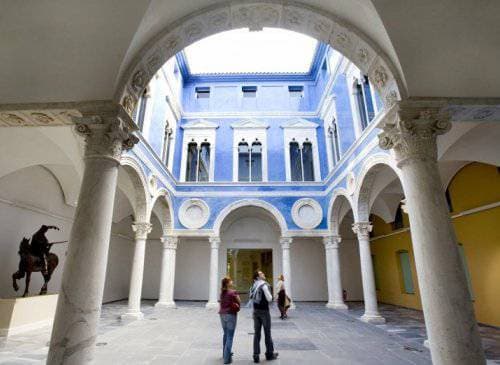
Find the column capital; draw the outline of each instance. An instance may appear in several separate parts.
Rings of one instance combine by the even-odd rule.
[[[368,238],[369,234],[372,230],[373,229],[373,225],[369,222],[355,222],[357,223],[353,223],[352,228],[354,233],[358,235],[358,237],[364,237]]]
[[[330,235],[332,236],[327,236],[323,237],[323,243],[325,247],[326,250],[331,249],[338,249],[340,244],[342,240],[341,236],[335,235]]]
[[[132,229],[135,233],[136,240],[137,239],[146,239],[148,234],[150,233],[152,229],[152,225],[150,223],[146,222],[134,222],[132,225]]]
[[[436,102],[400,101],[390,109],[387,115],[387,119],[382,132],[378,135],[380,148],[387,150],[393,149],[395,153],[395,157],[399,167],[400,167],[410,160],[437,161],[437,150],[436,137],[450,130],[451,126],[449,113],[444,112],[444,104],[441,102]]]
[[[179,239],[178,236],[177,236],[166,235],[162,236],[160,240],[161,240],[164,249],[176,250],[177,248],[178,243]]]
[[[101,110],[89,111],[85,111],[81,117],[73,117],[76,133],[84,137],[86,142],[85,155],[85,159],[94,158],[109,158],[119,162],[123,152],[132,148],[140,140],[132,132],[135,128],[129,117],[124,114],[125,112],[122,107],[111,105]]]
[[[216,236],[211,236],[213,237],[209,237],[209,241],[212,249],[219,249],[221,241],[220,237]]]
[[[291,237],[280,237],[280,243],[283,250],[288,249],[290,249],[290,246],[293,240]]]

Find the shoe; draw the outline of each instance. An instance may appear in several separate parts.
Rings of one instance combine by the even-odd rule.
[[[260,360],[259,355],[253,355],[253,359],[254,363],[260,363]]]
[[[269,355],[266,354],[266,360],[270,361],[271,360],[275,360],[277,359],[279,354],[277,353],[273,353]]]

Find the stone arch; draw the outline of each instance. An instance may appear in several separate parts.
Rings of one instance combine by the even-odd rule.
[[[274,0],[265,0],[246,2],[232,0],[209,7],[191,14],[167,26],[137,53],[119,80],[114,98],[121,103],[128,112],[132,113],[142,91],[164,63],[178,52],[196,41],[214,34],[238,28],[261,29],[265,27],[281,28],[302,33],[328,44],[348,58],[368,77],[379,93],[385,106],[389,107],[406,95],[404,83],[396,68],[382,50],[372,40],[353,25],[344,21],[337,16],[320,9],[296,2],[285,2]]]
[[[375,181],[378,175],[384,168],[388,168],[393,171],[397,178],[401,182],[400,170],[396,165],[395,161],[389,154],[378,154],[370,157],[364,164],[357,178],[357,185],[353,200],[355,209],[354,208],[355,220],[359,222],[365,222],[369,221],[370,211],[375,198],[382,189],[380,189],[376,192],[373,191]]]
[[[268,212],[275,220],[279,227],[281,235],[285,237],[287,230],[287,225],[285,220],[283,216],[279,210],[273,205],[265,201],[257,199],[247,199],[234,202],[225,207],[219,214],[215,220],[213,227],[213,231],[215,235],[220,236],[221,232],[221,228],[223,223],[228,216],[234,211],[240,208],[245,207],[254,207],[261,208]]]
[[[328,212],[328,229],[332,234],[337,235],[339,234],[339,228],[342,221],[346,214],[352,209],[354,213],[352,199],[346,189],[341,188],[335,190],[330,201]]]
[[[119,179],[118,182],[118,187],[123,191],[130,201],[133,208],[135,221],[140,222],[147,222],[148,214],[148,208],[150,199],[148,195],[146,179],[142,169],[137,161],[130,157],[126,156],[121,159],[121,166],[129,178],[132,185],[127,184]]]
[[[150,215],[155,214],[162,225],[162,230],[164,234],[168,233],[173,227],[173,207],[171,198],[169,193],[165,188],[161,188],[156,195],[152,197],[149,209],[148,210],[148,221],[152,220]]]

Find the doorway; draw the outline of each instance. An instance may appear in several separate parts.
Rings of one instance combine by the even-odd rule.
[[[273,254],[272,249],[227,249],[227,274],[233,279],[233,283],[236,290],[240,295],[242,301],[246,301],[248,298],[249,291],[253,283],[253,274],[257,269],[263,271],[267,278],[267,282],[271,284],[274,282],[273,273]]]

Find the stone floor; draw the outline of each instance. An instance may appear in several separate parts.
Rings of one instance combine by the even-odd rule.
[[[355,303],[347,314],[325,309],[324,304],[308,303],[299,303],[296,310],[291,312],[289,320],[283,321],[273,317],[273,336],[276,349],[280,354],[280,358],[272,364],[430,364],[429,352],[422,344],[426,334],[420,312],[382,305],[381,310],[388,320],[387,325],[377,326],[366,324],[356,319],[362,311],[362,306]],[[209,312],[203,307],[204,303],[179,302],[178,309],[155,313],[152,302],[146,300],[143,304],[144,320],[125,324],[120,321],[119,316],[126,308],[125,301],[104,305],[96,348],[95,364],[221,364],[221,332],[218,317],[215,312]],[[0,364],[43,364],[47,353],[50,328],[41,331],[0,339]],[[239,316],[234,346],[234,364],[250,364],[252,349],[252,324],[250,310],[244,308]],[[491,354],[500,349],[500,337],[487,337],[493,341]],[[500,330],[494,330],[496,336],[500,336]],[[276,309],[272,314],[277,315]]]

